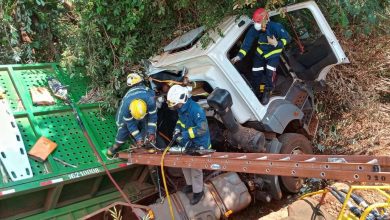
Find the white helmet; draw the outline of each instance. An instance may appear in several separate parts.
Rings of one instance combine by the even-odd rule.
[[[189,96],[189,92],[187,87],[183,87],[179,85],[173,85],[169,90],[167,95],[168,107],[172,107],[180,103],[184,104],[185,103],[187,102]]]
[[[129,86],[133,86],[143,81],[143,79],[139,74],[135,73],[130,73],[129,75],[128,73],[127,80],[127,85]]]

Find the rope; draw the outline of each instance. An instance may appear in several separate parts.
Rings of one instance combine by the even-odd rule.
[[[301,42],[296,31],[289,15],[288,16],[288,12],[286,12],[286,15],[289,21],[295,35],[295,38],[294,39],[298,45],[299,49],[302,55],[304,52],[304,46]]]
[[[67,100],[65,100],[71,107],[76,118],[81,129],[82,129],[83,133],[87,140],[88,144],[89,144],[98,160],[98,161],[103,167],[107,175],[113,184],[119,192],[123,198],[129,205],[134,206],[131,202],[127,196],[119,186],[115,180],[112,176],[102,159],[98,152],[89,135],[80,117],[78,112],[77,112],[76,108],[72,102],[67,97]]]
[[[171,141],[170,138],[169,138],[163,133],[159,131],[160,132],[158,132],[160,136],[162,136],[165,140],[170,141]]]
[[[182,82],[180,82],[172,80],[161,80],[155,79],[151,77],[148,77],[153,81],[155,81],[161,83],[171,83],[180,85],[184,85],[184,83]]]

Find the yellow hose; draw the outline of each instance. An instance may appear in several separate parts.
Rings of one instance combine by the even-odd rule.
[[[169,193],[168,188],[166,182],[164,170],[164,159],[165,155],[168,151],[170,148],[170,146],[168,146],[164,151],[162,155],[161,162],[161,170],[162,176],[164,187],[165,190],[167,195],[169,208],[172,220],[175,220],[174,215],[173,208],[171,202]]]

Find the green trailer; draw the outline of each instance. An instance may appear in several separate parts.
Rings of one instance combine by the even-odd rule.
[[[0,65],[0,87],[4,90],[6,99],[10,106],[23,140],[26,153],[30,150],[40,136],[45,136],[59,145],[44,163],[30,158],[29,160],[33,174],[32,178],[16,181],[12,181],[1,166],[0,187],[0,219],[77,219],[121,198],[94,154],[75,118],[71,107],[60,100],[56,98],[56,104],[49,106],[33,106],[29,88],[36,87],[48,87],[47,76],[54,76],[65,85],[69,86],[69,94],[80,116],[92,141],[106,165],[121,188],[128,194],[132,201],[136,202],[155,195],[157,189],[151,180],[148,167],[143,166],[129,165],[118,159],[108,159],[105,155],[105,149],[112,144],[116,133],[116,127],[113,115],[102,115],[98,103],[86,104],[77,104],[81,97],[86,94],[90,80],[78,74],[72,77],[56,63],[46,63],[42,64],[12,65]],[[67,166],[53,159],[54,157],[76,166]]]

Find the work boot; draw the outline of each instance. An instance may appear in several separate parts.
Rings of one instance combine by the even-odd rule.
[[[108,147],[106,154],[108,154],[106,155],[111,157],[113,156],[118,152],[120,147],[121,147],[121,145],[116,144],[112,145],[109,149]]]
[[[270,99],[270,90],[265,90],[262,96],[261,101],[260,101],[262,105],[267,105]]]
[[[192,193],[193,192],[192,187],[192,185],[187,185],[183,187],[181,191],[186,194]]]
[[[262,99],[265,88],[265,85],[264,84],[260,84],[259,89],[256,95],[259,101],[263,100]]]
[[[192,199],[191,197],[190,203],[191,205],[195,205],[200,201],[201,201],[204,195],[204,192],[203,191],[199,193],[194,193]]]
[[[261,101],[263,96],[263,92],[262,92],[260,93],[259,93],[256,95],[259,101]]]

